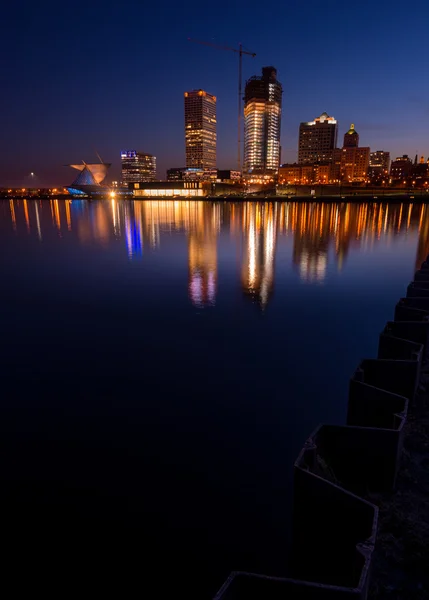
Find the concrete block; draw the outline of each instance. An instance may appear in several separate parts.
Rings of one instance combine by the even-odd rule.
[[[406,398],[411,402],[414,400],[415,393],[419,382],[418,378],[420,367],[419,363],[415,360],[368,359],[364,359],[360,364],[354,374],[352,379]]]
[[[408,399],[404,397],[362,382],[355,379],[351,379],[349,389],[349,398],[348,405],[347,424],[356,426],[381,428],[384,429],[399,430],[401,426],[401,422],[406,416],[408,408]]]
[[[387,322],[383,333],[386,333],[395,337],[412,341],[417,343],[423,345],[426,358],[428,354],[429,326],[429,320],[425,320],[423,321],[391,321]]]
[[[408,408],[408,399],[353,379],[350,382],[347,425],[361,428],[367,434],[362,434],[360,440],[365,446],[361,453],[363,464],[368,463],[367,483],[368,489],[384,491],[394,489],[404,437],[404,430]]]
[[[429,310],[412,307],[403,303],[399,302],[395,305],[394,321],[422,321],[426,319],[429,315]]]
[[[346,490],[336,483],[329,470],[318,459],[318,451],[314,439],[310,436],[296,461],[294,467],[294,525],[292,551],[291,575],[293,579],[347,589],[345,597],[352,597],[351,590],[358,590],[358,598],[366,598],[371,558],[376,536],[378,511],[375,506]],[[342,450],[337,448],[337,454]]]
[[[383,359],[410,360],[414,360],[418,362],[421,367],[424,354],[424,348],[422,344],[393,336],[390,332],[383,330],[379,337],[378,358]]]
[[[359,600],[363,598],[359,589],[340,588],[335,586],[323,585],[317,585],[307,582],[284,578],[272,577],[244,572],[233,572],[229,577],[215,596],[213,600]]]
[[[422,281],[428,281],[429,283],[429,270],[425,269],[421,270],[415,272],[414,279],[415,282]]]
[[[407,297],[429,297],[429,286],[426,286],[425,282],[420,282],[416,283],[410,283],[407,288]]]
[[[312,438],[315,448],[315,472],[332,480],[338,485],[358,495],[364,495],[367,491],[376,492],[389,491],[394,488],[399,462],[399,458],[402,447],[403,429],[406,417],[406,399],[402,399],[405,410],[395,420],[390,428],[352,426],[322,425],[313,433]]]
[[[423,310],[429,311],[429,297],[410,297],[406,298],[400,298],[399,304]]]

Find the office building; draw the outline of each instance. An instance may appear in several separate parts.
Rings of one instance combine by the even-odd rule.
[[[184,93],[185,126],[186,167],[207,170],[216,168],[216,143],[217,139],[216,128],[216,97],[200,89]]]
[[[145,182],[155,181],[156,177],[156,157],[150,154],[145,153],[133,150],[121,150],[122,176],[122,183],[125,184],[136,182]]]
[[[332,160],[332,151],[336,148],[338,129],[337,121],[325,112],[313,121],[301,123],[299,129],[298,160],[299,164],[312,164],[323,161]]]
[[[342,150],[341,173],[341,178],[345,183],[360,182],[365,182],[367,179],[367,174],[369,162],[370,147],[344,147]]]
[[[351,124],[350,129],[345,133],[344,137],[343,148],[355,148],[359,146],[359,135],[355,129],[355,128],[354,124]]]
[[[384,181],[387,182],[389,174],[390,158],[390,153],[383,151],[376,151],[370,153],[369,165],[368,170],[368,178],[371,183],[380,183]]]
[[[248,180],[258,176],[271,177],[277,174],[280,160],[280,139],[282,95],[282,85],[277,79],[277,70],[271,66],[262,68],[262,76],[255,76],[246,81],[244,100],[244,163],[243,174]]]
[[[346,133],[344,137],[344,143],[341,156],[341,180],[347,183],[367,182],[370,151],[370,147],[359,147],[359,135],[352,124],[350,128]]]
[[[396,158],[392,163],[390,171],[390,175],[392,182],[397,182],[398,184],[401,180],[405,182],[410,177],[413,169],[413,164],[411,160],[408,155],[404,155]]]

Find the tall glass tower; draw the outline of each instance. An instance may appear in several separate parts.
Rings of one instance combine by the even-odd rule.
[[[282,101],[282,85],[277,79],[277,70],[271,66],[262,68],[262,76],[251,77],[246,83],[244,101],[244,175],[248,177],[260,175],[275,175],[278,171],[280,156],[281,109]]]
[[[184,93],[185,123],[186,168],[194,168],[207,170],[216,168],[216,97],[200,89]]]

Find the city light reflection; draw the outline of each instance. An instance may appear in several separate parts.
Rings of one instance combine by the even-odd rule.
[[[275,267],[281,235],[292,238],[291,260],[302,283],[323,283],[328,275],[328,267],[340,272],[351,251],[370,250],[384,238],[391,239],[407,231],[415,230],[418,234],[416,266],[429,254],[429,223],[424,205],[377,203],[353,204],[347,203],[249,202],[231,203],[182,200],[124,201],[112,198],[107,201],[89,203],[85,201],[58,201],[9,200],[10,221],[14,231],[26,230],[40,241],[48,242],[54,231],[61,232],[61,241],[65,234],[77,237],[81,244],[100,244],[104,249],[111,248],[110,241],[114,239],[121,243],[116,247],[134,261],[145,260],[145,252],[161,251],[168,237],[178,234],[186,239],[188,263],[188,294],[190,302],[197,308],[215,306],[219,277],[218,257],[219,237],[226,232],[236,248],[240,263],[241,283],[239,287],[250,300],[265,310],[275,290]],[[61,230],[61,216],[68,227]]]

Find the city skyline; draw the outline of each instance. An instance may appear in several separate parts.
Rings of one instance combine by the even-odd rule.
[[[215,16],[206,8],[194,12],[191,21],[175,7],[166,17],[160,6],[138,7],[132,14],[110,1],[104,4],[101,19],[103,26],[88,33],[87,23],[100,21],[100,8],[96,2],[89,8],[78,0],[73,12],[85,11],[86,19],[74,20],[66,9],[45,3],[41,6],[27,5],[24,16],[19,5],[8,5],[5,10],[3,76],[11,92],[1,99],[4,128],[0,150],[0,186],[30,185],[30,172],[35,173],[38,185],[63,185],[68,183],[67,173],[61,166],[72,161],[91,160],[96,150],[107,161],[115,160],[111,177],[119,178],[118,149],[140,147],[158,157],[159,176],[170,166],[184,164],[182,99],[184,90],[198,88],[209,90],[218,97],[218,167],[236,168],[237,57],[233,54],[191,44],[186,39],[204,29],[203,39],[235,45],[240,41],[256,53],[256,57],[243,59],[243,81],[259,71],[264,64],[276,64],[284,89],[281,144],[283,163],[296,161],[297,124],[328,109],[344,127],[353,122],[358,123],[361,136],[371,148],[385,148],[392,156],[429,154],[426,99],[429,83],[421,75],[425,66],[425,56],[421,50],[426,37],[425,24],[429,9],[426,2],[417,0],[412,15],[397,9],[399,2],[392,2],[389,14],[379,5],[362,6],[357,13],[337,0],[322,5],[314,0],[305,5],[274,3],[269,13],[255,13],[256,2],[237,20],[229,4],[220,2]],[[141,47],[140,11],[147,22],[163,22],[163,40],[156,26],[150,28]],[[308,14],[318,15],[322,6],[329,11],[329,37],[318,24],[319,18],[309,21]],[[364,43],[352,43],[348,34],[350,20]],[[95,71],[91,63],[101,47],[104,59]],[[385,61],[374,61],[374,48],[383,48]],[[79,38],[80,44],[60,44],[64,36]],[[399,41],[411,27],[414,36],[408,36],[406,49]],[[151,58],[142,68],[142,56]]]

